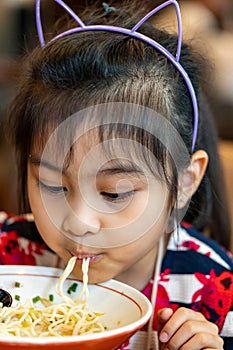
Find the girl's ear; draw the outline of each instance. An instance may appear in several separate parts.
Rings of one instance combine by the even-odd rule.
[[[191,158],[190,165],[179,174],[178,181],[178,187],[177,200],[176,209],[180,209],[184,208],[195,192],[197,190],[206,170],[208,162],[208,157],[207,153],[203,150],[198,150],[193,154]]]

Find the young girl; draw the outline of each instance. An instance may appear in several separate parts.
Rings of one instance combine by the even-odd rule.
[[[77,256],[78,262],[75,267],[75,274],[81,279],[81,260],[90,256],[89,283],[101,282],[114,278],[137,288],[150,299],[154,307],[154,314],[148,326],[122,345],[122,349],[162,349],[179,350],[224,349],[231,349],[233,345],[233,265],[230,253],[199,231],[203,230],[227,247],[229,240],[225,215],[224,199],[217,150],[217,139],[200,86],[200,73],[188,45],[182,44],[180,56],[175,58],[179,44],[178,37],[159,30],[147,21],[137,30],[149,39],[144,40],[120,31],[106,30],[66,31],[79,25],[73,21],[62,23],[61,35],[44,44],[39,21],[39,32],[42,46],[37,47],[26,61],[26,66],[22,71],[22,82],[10,110],[10,129],[17,156],[19,174],[21,210],[33,213],[16,217],[1,213],[1,264],[36,264],[61,267],[60,259],[65,265],[72,256]],[[129,7],[119,8],[107,7],[86,11],[76,19],[81,26],[103,25],[132,29],[142,17],[143,8],[131,2]],[[155,41],[173,55],[172,59],[151,44],[150,39]],[[197,114],[195,96],[199,97],[199,109]],[[158,331],[159,346],[155,344]],[[176,62],[182,65],[181,72]]]

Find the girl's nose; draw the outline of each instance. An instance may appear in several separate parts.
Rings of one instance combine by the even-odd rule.
[[[74,210],[74,206],[69,207],[69,211],[65,217],[62,225],[64,231],[74,235],[81,236],[86,235],[84,234],[90,233],[95,234],[99,232],[101,227],[101,223],[98,212],[83,201],[79,201],[76,205]]]

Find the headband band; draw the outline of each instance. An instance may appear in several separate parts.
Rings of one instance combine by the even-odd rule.
[[[73,10],[61,0],[53,0],[59,5],[76,21],[79,26],[68,30],[56,36],[46,44],[44,38],[40,14],[40,0],[36,0],[36,22],[38,35],[41,46],[43,47],[56,40],[65,36],[75,33],[91,31],[100,31],[115,32],[138,39],[154,48],[167,58],[179,72],[184,80],[188,89],[191,98],[193,110],[193,124],[192,147],[192,152],[194,152],[197,137],[199,116],[198,115],[198,105],[196,95],[191,81],[187,73],[179,62],[180,58],[182,39],[182,25],[180,9],[177,0],[169,0],[158,6],[151,11],[146,15],[131,29],[124,28],[116,26],[104,25],[88,25],[86,26]],[[178,37],[176,55],[174,56],[165,48],[156,41],[137,31],[143,23],[156,13],[171,4],[175,6],[178,26]]]

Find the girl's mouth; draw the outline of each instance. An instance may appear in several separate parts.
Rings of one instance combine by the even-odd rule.
[[[93,263],[97,262],[98,261],[102,258],[103,255],[101,254],[93,254],[77,253],[71,252],[72,255],[77,257],[77,263],[82,263],[83,259],[85,259],[89,258],[90,260],[90,264]]]

